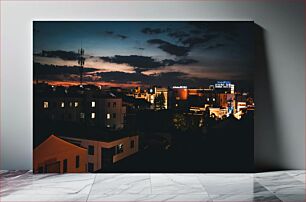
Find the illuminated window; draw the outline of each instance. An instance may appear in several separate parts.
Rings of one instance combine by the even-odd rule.
[[[115,149],[115,153],[118,154],[123,152],[123,144],[120,144],[116,146]]]
[[[48,108],[48,102],[46,100],[44,103],[43,101],[43,106],[45,109]]]
[[[61,102],[61,108],[64,108],[65,107],[65,103],[63,102]]]
[[[110,125],[106,125],[107,128],[110,128]]]
[[[95,113],[93,113],[95,112],[91,113],[91,118],[94,119],[95,117]]]
[[[215,98],[213,98],[213,101],[215,101]]]
[[[71,102],[69,102],[69,107],[72,107],[73,105],[73,103]]]
[[[80,114],[80,118],[83,119],[85,118],[85,113],[81,112]]]
[[[91,103],[91,107],[95,107],[95,103],[96,104],[93,100]]]
[[[106,115],[107,120],[108,119],[112,118],[111,117],[111,116],[108,112]]]
[[[209,101],[209,98],[207,98],[207,101]]]
[[[178,104],[175,104],[176,107],[178,107]]]
[[[79,102],[78,104],[78,102],[74,102],[74,107],[78,107]]]

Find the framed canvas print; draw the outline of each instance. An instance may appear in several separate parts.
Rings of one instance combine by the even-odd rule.
[[[33,173],[131,172],[166,172],[170,173],[195,172],[252,172],[254,167],[254,150],[253,146],[255,105],[253,77],[255,69],[254,46],[255,30],[253,21],[33,21],[33,58],[34,126]]]

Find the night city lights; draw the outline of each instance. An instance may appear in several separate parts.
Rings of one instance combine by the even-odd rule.
[[[69,22],[35,21],[34,26],[33,84],[34,92],[34,173],[127,172],[250,172],[253,168],[253,140],[255,101],[253,84],[254,62],[254,43],[253,22],[181,22],[177,21],[133,22]]]

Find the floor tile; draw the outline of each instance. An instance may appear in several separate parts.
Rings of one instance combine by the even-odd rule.
[[[110,195],[127,194],[151,194],[150,174],[97,174],[95,181],[91,189],[91,194],[94,195],[102,195],[106,194]]]
[[[254,194],[253,197],[253,201],[256,202],[282,202],[278,197],[273,194]]]
[[[301,170],[294,170],[292,171],[287,171],[286,173],[291,176],[295,179],[300,181],[304,183],[305,185],[305,178],[306,180],[305,171]]]
[[[200,183],[196,175],[194,174],[151,174],[152,194],[161,194],[172,195],[189,194],[187,195],[198,194],[207,195],[207,193],[204,188]]]
[[[152,194],[148,195],[138,195],[134,194],[124,195],[93,195],[91,194],[88,199],[88,202],[112,202],[110,201],[119,202],[130,202],[135,201],[144,202],[142,201],[151,202],[171,201],[176,202],[212,202],[212,200],[210,200],[206,194],[184,195],[169,195],[165,194],[161,195],[156,195]]]
[[[201,184],[202,184],[209,195],[231,194],[236,195],[252,195],[253,193],[253,176],[249,174],[201,174],[203,175],[198,175],[199,180]]]
[[[6,180],[2,182],[5,184],[4,188],[1,188],[0,195],[2,196],[6,196],[10,194],[17,195],[28,195],[32,194],[39,195],[50,195],[55,194],[53,195],[76,194],[88,194],[94,181],[95,174],[46,174],[42,175],[23,175],[18,179],[14,179],[14,177],[9,181]]]
[[[291,176],[286,178],[283,174],[282,177],[278,178],[276,177],[270,178],[266,178],[256,179],[258,182],[270,191],[274,193],[275,194],[304,194],[305,192],[305,184],[291,177]]]
[[[217,195],[209,195],[213,202],[252,202],[253,200],[253,195],[240,195],[224,194],[221,194]]]
[[[188,201],[192,202],[203,201],[201,202],[222,201],[226,202],[233,201],[247,201],[261,202],[265,201],[274,202],[300,202],[305,201],[305,171],[295,170],[283,171],[251,174],[66,174],[62,175],[56,174],[37,174],[33,175],[31,171],[0,171],[0,193],[1,201],[68,201],[99,201],[104,202],[119,201],[147,201],[151,202],[164,201]]]
[[[34,194],[28,195],[19,195],[13,194],[7,196],[1,197],[1,202],[43,202],[47,201],[54,202],[58,201],[59,202],[70,202],[74,201],[79,202],[86,202],[87,200],[88,195],[67,195],[69,194],[61,195],[54,194],[50,195],[38,195]]]
[[[281,200],[283,201],[281,202],[305,202],[305,194],[277,194],[276,196]]]

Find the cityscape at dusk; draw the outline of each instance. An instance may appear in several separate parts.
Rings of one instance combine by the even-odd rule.
[[[35,173],[129,172],[253,172],[253,157],[254,115],[255,107],[253,77],[255,69],[254,48],[254,22],[161,21],[33,21],[33,71],[34,109],[34,156],[33,169]]]

